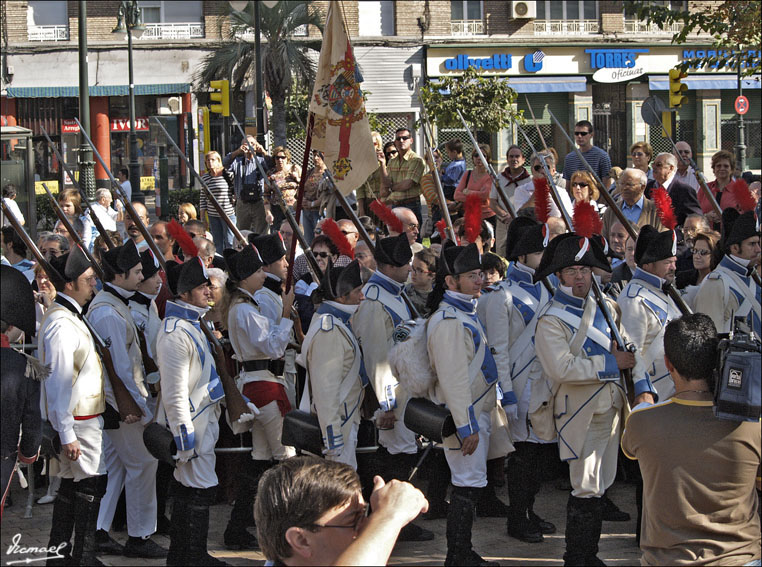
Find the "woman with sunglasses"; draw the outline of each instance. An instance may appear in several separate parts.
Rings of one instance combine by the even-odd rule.
[[[270,180],[280,192],[280,196],[273,194],[270,184],[265,184],[264,195],[266,206],[266,212],[270,212],[273,217],[271,232],[276,232],[285,217],[278,204],[281,197],[286,205],[292,211],[295,204],[296,194],[302,173],[299,167],[291,162],[291,153],[285,146],[275,146],[272,155],[275,166],[267,173]]]
[[[556,170],[557,156],[555,149],[551,147],[546,150],[538,152],[532,155],[530,159],[532,181],[546,178],[543,162],[547,165],[552,178],[555,185],[558,190],[559,197],[564,207],[571,217],[573,214],[573,209],[572,202],[566,190],[568,184],[561,174]],[[534,208],[535,204],[534,199],[534,183],[523,185],[517,187],[514,199],[517,204],[526,197],[526,202],[522,205],[517,205],[519,209]],[[557,217],[562,215],[551,196],[550,207],[550,216]]]
[[[686,301],[692,306],[698,288],[706,276],[714,270],[721,256],[718,252],[719,233],[712,231],[698,231],[693,238],[693,244],[691,249],[693,268],[676,272],[675,284],[678,289],[685,289]]]
[[[653,179],[653,172],[650,165],[653,155],[653,150],[651,146],[648,142],[638,141],[631,146],[630,151],[630,155],[632,163],[632,167],[642,170],[646,174],[649,181]]]
[[[584,170],[574,172],[567,187],[567,191],[569,195],[573,200],[574,205],[580,202],[588,202],[595,208],[599,215],[602,215],[606,209],[604,205],[597,203],[599,192],[598,188],[590,173]]]
[[[474,165],[472,170],[467,171],[460,181],[454,192],[454,200],[460,202],[465,202],[469,195],[475,194],[479,196],[481,201],[482,219],[490,222],[495,228],[496,220],[496,213],[490,207],[490,196],[493,186],[492,180],[477,152],[475,150],[472,155],[472,160]],[[479,144],[479,148],[483,156],[488,160],[491,155],[491,150],[489,145],[485,144]]]

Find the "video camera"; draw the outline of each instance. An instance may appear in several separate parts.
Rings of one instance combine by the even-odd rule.
[[[742,318],[736,318],[732,330],[729,334],[721,334],[718,349],[718,360],[715,372],[714,412],[719,419],[759,422],[762,402],[762,342],[757,334],[751,330]]]

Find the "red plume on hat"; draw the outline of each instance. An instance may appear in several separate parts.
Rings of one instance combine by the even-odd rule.
[[[734,195],[739,206],[740,212],[744,212],[752,210],[756,207],[756,202],[745,180],[739,178],[730,183],[727,188],[730,193]]]
[[[443,219],[441,219],[435,223],[435,226],[441,238],[441,242],[444,243],[447,239],[446,232],[445,227],[446,229],[446,221]]]
[[[577,235],[589,238],[596,234],[602,234],[603,226],[600,216],[593,205],[588,202],[580,201],[574,205],[573,221],[574,231]]]
[[[182,250],[187,260],[188,259],[198,255],[198,249],[189,233],[174,219],[167,224],[167,231],[170,235],[178,244]]]
[[[340,228],[334,219],[328,218],[322,223],[321,227],[323,232],[334,244],[338,249],[340,254],[347,256],[352,259],[354,259],[354,251],[347,237],[342,233]]]
[[[658,215],[663,225],[670,230],[674,230],[677,225],[677,220],[674,211],[672,201],[666,190],[662,186],[652,192],[652,198],[657,208]]]
[[[481,197],[475,193],[470,193],[466,198],[464,209],[464,236],[469,243],[474,243],[480,234],[482,217],[481,212]]]
[[[550,209],[551,205],[550,198],[550,190],[547,178],[543,176],[542,178],[533,178],[534,190],[534,194],[535,212],[537,220],[541,223],[546,223],[550,215]]]
[[[382,203],[379,199],[375,199],[370,205],[371,211],[386,225],[389,230],[400,234],[405,231],[401,220],[393,213],[392,209]]]

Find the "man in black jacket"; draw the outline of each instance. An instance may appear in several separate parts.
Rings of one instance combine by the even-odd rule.
[[[671,199],[679,227],[682,226],[688,214],[702,214],[701,208],[698,202],[696,194],[693,188],[675,179],[677,161],[674,155],[663,151],[657,155],[652,165],[654,179],[648,182],[645,193],[647,198],[653,199],[652,192],[659,187],[664,187]]]

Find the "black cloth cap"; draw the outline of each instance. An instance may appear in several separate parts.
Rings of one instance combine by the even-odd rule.
[[[193,257],[180,265],[176,286],[177,286],[176,293],[177,296],[181,295],[186,292],[194,289],[198,286],[211,283],[208,277],[207,271],[202,260],[197,257]]]
[[[342,268],[335,285],[336,297],[341,297],[347,294],[356,288],[363,285],[361,274],[361,267],[358,260],[354,260],[346,266]]]
[[[239,282],[246,279],[250,276],[258,271],[262,266],[263,262],[256,248],[252,245],[248,245],[240,251],[232,249],[227,249],[223,251],[223,255],[227,264],[229,273],[234,281]]]
[[[253,240],[254,247],[256,247],[262,259],[263,265],[269,265],[279,260],[287,254],[282,237],[278,231],[274,234],[258,236]]]
[[[166,262],[167,266],[166,276],[167,278],[167,284],[171,293],[174,295],[177,295],[177,285],[182,265],[183,264],[172,260]]]
[[[638,236],[634,255],[635,261],[638,266],[666,259],[677,255],[677,237],[674,230],[669,230],[660,232],[651,225],[644,225],[641,230]]]
[[[144,279],[148,279],[154,276],[160,269],[160,265],[158,260],[150,249],[149,247],[139,254],[142,266],[142,274]]]
[[[474,242],[466,246],[458,246],[445,243],[442,250],[440,266],[444,275],[457,275],[475,270],[481,270],[481,256],[478,248]]]
[[[101,255],[103,267],[115,274],[125,274],[137,265],[141,263],[141,258],[136,245],[133,240],[129,239],[122,245],[114,248]]]
[[[537,221],[529,217],[519,216],[511,221],[507,228],[506,247],[506,258],[509,260],[513,260],[519,255],[525,254],[525,252],[517,254],[513,250],[521,239],[525,231],[530,228],[539,224]]]
[[[0,317],[5,323],[15,326],[30,337],[35,334],[36,322],[36,316],[34,294],[31,286],[24,274],[15,268],[5,265],[0,265]]]
[[[407,234],[404,232],[397,236],[389,237],[377,240],[374,253],[374,259],[378,262],[396,267],[400,267],[410,263],[413,255],[408,239]]]
[[[528,226],[522,231],[518,240],[509,248],[507,260],[517,260],[519,256],[543,251],[549,242],[549,230],[546,224],[535,223]]]
[[[726,249],[733,244],[739,244],[748,238],[759,235],[760,229],[759,220],[754,211],[748,211],[741,214],[734,208],[726,208],[722,214],[723,245]]]
[[[85,272],[89,268],[93,266],[79,245],[75,245],[68,253],[60,256],[51,258],[50,263],[51,266],[57,273],[47,275],[55,285],[61,285],[75,280]],[[62,277],[63,281],[58,280],[58,276]]]
[[[546,248],[540,263],[534,275],[535,283],[556,272],[560,272],[564,268],[577,265],[582,266],[596,267],[608,272],[612,270],[604,252],[597,239],[590,239],[571,233],[566,233],[553,239]]]

